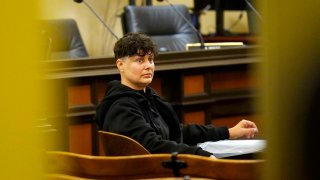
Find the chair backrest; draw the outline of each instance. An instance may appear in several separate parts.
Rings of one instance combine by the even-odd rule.
[[[198,38],[197,34],[192,28],[176,11],[177,10],[189,21],[191,22],[191,17],[188,11],[188,8],[184,5],[175,5],[176,10],[171,6],[126,6],[124,9],[124,13],[122,16],[122,25],[124,33],[131,32],[143,32],[150,36],[158,47],[160,51],[186,51],[186,43],[199,43],[200,41]]]
[[[84,44],[79,30],[76,21],[73,19],[48,19],[44,20],[41,20],[41,25],[43,38],[46,42],[46,59],[59,59],[72,58],[87,57],[88,53]]]
[[[143,147],[140,143],[129,137],[115,133],[113,133],[105,131],[98,131],[99,147],[99,155],[116,156],[137,155],[146,154],[150,154],[150,152]]]
[[[72,178],[73,177],[92,179],[110,179],[114,180],[119,179],[131,179],[177,177],[185,177],[189,175],[190,179],[197,178],[202,178],[230,180],[256,180],[260,179],[260,170],[263,166],[265,160],[232,160],[216,159],[194,155],[178,154],[173,159],[173,155],[167,154],[156,154],[129,156],[102,156],[82,155],[70,152],[52,151],[47,153],[47,157],[45,167],[47,177],[61,179],[63,176]]]

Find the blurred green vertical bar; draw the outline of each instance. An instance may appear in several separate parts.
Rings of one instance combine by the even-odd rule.
[[[263,106],[264,120],[266,123],[268,147],[267,148],[267,165],[266,170],[263,174],[265,180],[279,180],[288,179],[292,180],[309,179],[313,179],[312,176],[318,174],[312,168],[310,156],[314,156],[314,163],[318,158],[318,152],[314,154],[310,154],[312,148],[318,147],[319,137],[311,135],[318,131],[319,119],[310,119],[311,101],[314,94],[313,92],[319,82],[315,81],[319,76],[320,42],[319,33],[320,23],[319,19],[320,15],[320,0],[314,0],[295,1],[289,0],[267,0],[261,2],[264,11],[263,34],[264,38],[263,43],[265,50],[263,73],[263,97],[264,101]]]
[[[38,1],[34,0],[24,1],[1,1],[0,12],[1,25],[0,25],[1,53],[0,68],[1,88],[0,99],[1,105],[0,114],[0,137],[1,141],[0,154],[0,166],[1,171],[0,175],[0,179],[7,180],[25,179],[29,180],[42,179],[41,154],[43,150],[39,140],[39,130],[37,126],[38,113],[39,109],[38,105],[40,94],[39,87],[40,87],[38,62],[39,64],[39,53],[38,34],[36,21],[38,9],[37,5]]]

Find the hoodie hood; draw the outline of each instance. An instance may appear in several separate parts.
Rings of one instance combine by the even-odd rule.
[[[122,97],[126,97],[128,96],[133,97],[137,97],[138,100],[144,99],[142,94],[138,90],[134,90],[124,85],[122,85],[120,81],[116,80],[109,82],[107,87],[106,92],[104,97],[98,106],[96,110],[95,121],[99,127],[99,129],[102,129],[104,121],[104,118],[112,104],[117,100]],[[151,95],[156,95],[156,94],[150,87],[146,87],[148,92],[149,90]]]

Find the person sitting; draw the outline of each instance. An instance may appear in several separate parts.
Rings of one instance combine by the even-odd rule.
[[[133,138],[140,143],[151,153],[171,153],[175,152],[183,154],[191,154],[214,157],[213,154],[198,147],[197,144],[207,141],[215,141],[227,139],[248,138],[252,138],[258,133],[258,128],[254,122],[247,120],[240,120],[234,127],[228,128],[226,126],[216,127],[212,125],[184,124],[180,123],[177,115],[171,105],[159,96],[156,93],[149,85],[154,77],[155,65],[154,61],[158,53],[156,46],[149,36],[143,33],[127,33],[115,43],[114,52],[117,67],[120,73],[121,81],[115,80],[108,83],[106,94],[97,107],[95,120],[101,130],[117,133]]]

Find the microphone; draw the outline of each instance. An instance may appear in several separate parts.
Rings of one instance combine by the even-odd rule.
[[[77,3],[81,3],[83,2],[91,11],[98,19],[111,34],[118,40],[120,39],[118,37],[113,31],[103,20],[97,13],[86,1],[82,0],[75,0],[73,1]]]
[[[260,20],[261,21],[263,21],[263,19],[261,15],[256,9],[248,0],[244,0],[245,2],[250,8],[257,16]]]
[[[48,33],[46,30],[42,29],[41,32],[42,35],[46,37],[47,42],[45,43],[47,43],[47,47],[46,51],[47,51],[45,55],[45,59],[48,60],[50,59],[50,57],[52,49],[52,38]]]
[[[159,2],[166,1],[174,10],[180,17],[182,17],[185,22],[191,27],[193,31],[195,31],[197,35],[199,40],[200,40],[200,49],[205,49],[205,45],[204,40],[201,34],[187,18],[186,20],[186,17],[178,10],[177,9],[173,4],[168,1],[170,0],[156,0]]]

